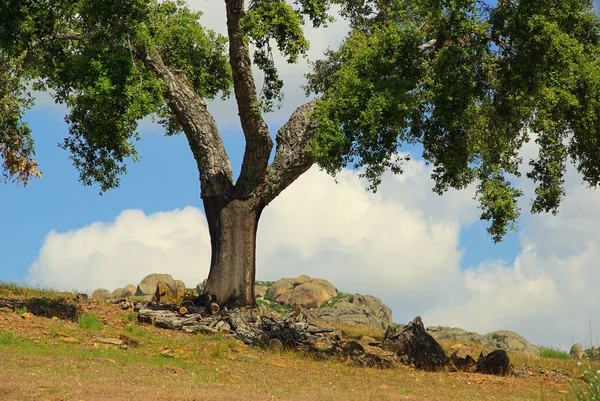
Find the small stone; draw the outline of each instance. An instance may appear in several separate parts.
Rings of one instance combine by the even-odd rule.
[[[583,347],[580,343],[576,343],[571,347],[570,354],[574,359],[582,359],[583,355]]]
[[[34,315],[33,314],[29,312],[26,312],[20,315],[22,319],[29,320],[33,319]]]
[[[283,343],[278,339],[272,339],[269,341],[269,345],[272,350],[277,352],[281,352],[283,349]]]

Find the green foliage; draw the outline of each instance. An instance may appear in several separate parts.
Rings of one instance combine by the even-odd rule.
[[[26,306],[21,306],[23,307],[19,307],[15,308],[15,312],[19,315],[23,315],[23,314],[28,312],[28,310]]]
[[[16,340],[14,334],[8,331],[4,331],[0,332],[0,345],[10,345],[15,344]]]
[[[244,29],[256,48],[254,54],[254,62],[265,75],[261,96],[264,101],[262,107],[265,111],[272,111],[273,101],[282,101],[282,92],[283,82],[279,77],[273,60],[272,49],[270,43],[271,39],[275,40],[278,49],[287,59],[287,63],[295,63],[300,55],[304,55],[308,49],[309,43],[304,37],[301,25],[302,19],[289,4],[282,0],[252,0],[250,4],[248,11],[244,17],[243,22]]]
[[[256,302],[259,307],[263,307],[269,310],[275,311],[281,315],[284,316],[290,311],[290,307],[287,305],[278,303],[274,301],[267,295],[265,295],[265,300],[257,299]]]
[[[344,298],[348,298],[356,294],[342,293],[344,292],[338,292],[336,295],[329,300],[323,303],[320,307],[329,307],[333,306],[340,300]]]
[[[147,333],[145,328],[143,327],[138,326],[134,323],[130,323],[125,326],[125,331],[138,337],[145,337]]]
[[[559,359],[570,360],[571,358],[570,354],[558,348],[554,347],[543,347],[540,351],[540,357],[554,359]]]
[[[600,181],[600,116],[597,111],[600,105],[600,21],[590,0],[534,1],[500,1],[494,6],[478,1],[455,1],[405,0],[367,3],[351,0],[342,2],[342,15],[349,19],[353,30],[337,51],[329,51],[324,59],[313,64],[313,70],[308,76],[307,92],[322,95],[315,112],[319,123],[317,135],[310,146],[317,163],[332,175],[347,165],[357,168],[375,191],[386,169],[400,174],[405,157],[400,151],[403,144],[422,144],[424,159],[433,166],[434,191],[441,194],[451,188],[462,189],[474,182],[477,186],[476,196],[482,210],[481,219],[490,221],[488,231],[495,242],[500,241],[519,217],[518,199],[523,195],[510,181],[520,175],[519,168],[522,163],[518,150],[533,137],[540,147],[538,158],[528,161],[531,169],[526,175],[537,184],[531,212],[556,212],[564,193],[563,185],[567,159],[571,159],[588,184],[596,187]]]
[[[79,316],[77,320],[79,327],[84,329],[95,330],[101,330],[104,324],[100,320],[96,314],[88,313],[84,313],[83,315]]]
[[[138,316],[138,313],[136,312],[130,312],[127,314],[127,318],[129,322],[132,322],[136,320]]]
[[[4,159],[5,178],[16,175],[17,179],[24,182],[37,171],[29,131],[22,119],[24,112],[32,103],[24,92],[24,83],[33,81],[35,89],[52,89],[55,101],[67,105],[70,110],[66,120],[69,125],[69,135],[60,146],[69,151],[84,185],[99,184],[102,192],[119,185],[119,176],[126,172],[126,161],[140,159],[133,144],[138,139],[136,122],[147,116],[158,115],[169,135],[181,130],[163,95],[165,84],[147,69],[142,54],[159,53],[169,67],[182,70],[200,97],[213,98],[220,90],[227,96],[231,83],[231,74],[225,47],[226,39],[201,27],[198,21],[200,13],[190,11],[183,1],[131,0],[84,0],[40,1],[5,1],[0,6],[0,15],[7,16],[0,21],[0,87],[0,103],[9,105],[1,109],[0,154]],[[11,161],[11,155],[21,150],[20,164]]]

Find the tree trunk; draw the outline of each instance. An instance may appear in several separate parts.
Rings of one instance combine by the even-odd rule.
[[[222,305],[255,305],[254,285],[255,275],[255,259],[257,226],[262,211],[265,205],[263,201],[253,197],[246,199],[228,199],[224,197],[207,197],[203,199],[209,228],[212,252],[210,270],[205,289],[205,293],[216,295],[218,303]]]

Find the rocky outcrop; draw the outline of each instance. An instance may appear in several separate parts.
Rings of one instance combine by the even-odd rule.
[[[496,331],[483,335],[457,328],[438,326],[431,326],[426,330],[438,341],[442,341],[449,344],[454,348],[458,348],[462,345],[467,344],[478,344],[480,348],[491,349],[502,349],[511,352],[515,352],[535,356],[539,355],[540,347],[531,344],[526,339],[511,331]]]
[[[482,351],[477,362],[476,372],[486,374],[499,375],[504,376],[510,373],[510,366],[511,368],[509,357],[507,352],[503,350],[495,350],[488,354],[489,355],[484,355]]]
[[[429,371],[437,371],[445,368],[451,366],[450,360],[438,342],[426,331],[421,319],[418,315],[415,319],[402,329],[400,329],[396,326],[389,326],[386,332],[381,345],[383,349],[395,352],[404,363],[411,365],[418,369]]]
[[[296,305],[306,309],[319,308],[324,302],[328,301],[338,293],[333,285],[326,280],[318,279],[313,279],[308,276],[301,276],[297,278],[284,278],[274,283],[269,290],[268,294],[273,301],[283,304],[287,304],[291,306]]]
[[[583,350],[583,346],[579,343],[576,343],[571,347],[570,352],[571,357],[575,359],[582,359],[582,358],[584,354]]]
[[[93,291],[92,295],[93,298],[104,299],[109,299],[111,298],[111,294],[109,290],[104,288],[100,288]]]
[[[157,285],[159,282],[163,282],[167,284],[171,290],[171,292],[175,292],[176,286],[175,280],[168,274],[151,274],[147,276],[138,284],[137,288],[136,295],[140,296],[147,295],[154,295],[156,291]]]
[[[381,300],[375,297],[367,295],[351,295],[337,301],[333,306],[316,309],[312,311],[313,315],[325,321],[357,326],[368,327],[380,330],[386,330],[392,323],[392,312]]]

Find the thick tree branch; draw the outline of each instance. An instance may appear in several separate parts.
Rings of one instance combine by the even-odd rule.
[[[233,187],[233,177],[229,159],[219,133],[214,119],[207,109],[206,104],[198,95],[188,83],[183,72],[170,69],[165,65],[159,54],[149,54],[145,51],[138,48],[137,52],[147,67],[154,72],[164,81],[166,88],[166,95],[170,109],[177,117],[187,138],[193,154],[196,160],[200,176],[202,197],[227,196],[231,194]]]
[[[315,119],[311,115],[314,110],[316,102],[314,100],[301,106],[293,113],[288,121],[279,130],[276,137],[277,146],[274,161],[267,169],[267,179],[265,188],[263,194],[264,202],[268,204],[301,175],[311,167],[314,161],[312,155],[308,152],[307,147],[310,140],[314,137],[317,126]]]
[[[230,46],[229,50],[234,86],[234,91],[238,106],[239,115],[246,142],[244,157],[240,175],[236,185],[236,194],[241,197],[248,197],[263,180],[265,171],[273,144],[268,128],[259,111],[259,102],[253,77],[249,53],[248,42],[242,29],[241,20],[244,14],[244,0],[226,0],[227,20],[228,33]]]

